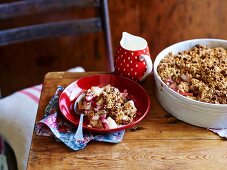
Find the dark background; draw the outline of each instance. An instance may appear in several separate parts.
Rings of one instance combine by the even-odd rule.
[[[174,43],[188,39],[201,38],[216,38],[227,39],[227,33],[226,29],[227,23],[227,14],[225,10],[227,7],[227,0],[140,0],[109,0],[109,7],[110,21],[112,36],[113,50],[115,50],[121,38],[122,31],[125,31],[136,35],[141,36],[147,40],[150,48],[152,59],[164,48]],[[41,83],[46,73],[50,71],[63,71],[76,66],[80,66],[84,67],[86,71],[103,71],[107,70],[105,54],[105,49],[102,32],[78,37],[74,36],[70,36],[46,39],[23,43],[0,47],[0,86],[2,91],[2,95],[5,96],[17,90]],[[47,13],[34,16],[29,16],[0,22],[0,29],[5,29],[20,26],[69,19],[75,19],[79,17],[86,17],[95,15],[97,11],[90,9],[85,10],[81,9],[71,8],[64,11]],[[0,3],[11,2],[8,0],[0,0]]]

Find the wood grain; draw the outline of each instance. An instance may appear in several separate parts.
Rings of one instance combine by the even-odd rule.
[[[85,7],[90,6],[90,7],[94,6],[97,7],[101,4],[98,1],[94,0],[76,0],[78,1],[72,0],[66,0],[68,1],[60,0],[41,0],[37,1],[21,1],[11,2],[0,4],[0,20],[3,19],[15,18],[21,16],[30,15],[39,13],[43,13],[53,11],[66,9],[72,7]]]
[[[123,31],[144,37],[148,42],[153,60],[160,51],[171,44],[188,39],[199,38],[216,38],[227,39],[227,32],[225,31],[227,24],[227,15],[226,11],[227,5],[227,1],[223,0],[168,0],[148,0],[144,1],[132,0],[109,0],[109,7],[110,21],[113,44],[113,51],[115,51],[119,43]],[[84,37],[80,37],[70,36],[59,38],[40,40],[28,43],[24,43],[0,48],[1,59],[0,66],[0,84],[3,91],[3,95],[7,95],[17,90],[36,84],[41,83],[44,75],[50,71],[63,71],[79,65],[84,67],[88,71],[103,71],[107,70],[105,51],[105,47],[102,38],[102,33],[95,35],[88,35]],[[72,8],[61,12],[52,12],[29,17],[14,19],[0,22],[0,29],[5,29],[11,27],[22,26],[28,24],[40,23],[70,19],[75,19],[81,16],[85,18],[96,14],[96,11]],[[9,0],[0,0],[0,2],[9,2]],[[11,77],[10,82],[7,78]]]
[[[0,45],[2,46],[9,45],[20,42],[30,41],[38,39],[41,39],[53,37],[57,37],[69,35],[81,35],[87,33],[101,32],[102,31],[101,22],[101,18],[97,17],[96,18],[92,18],[80,20],[70,20],[58,22],[53,22],[45,24],[41,24],[16,28],[3,31],[0,32]]]
[[[28,165],[28,169],[59,169],[108,169],[106,168],[113,169],[224,169],[227,165],[227,145],[225,140],[223,140],[218,136],[206,129],[193,126],[178,120],[166,112],[159,104],[154,94],[153,77],[151,76],[141,85],[145,88],[149,95],[151,100],[151,110],[145,119],[136,127],[126,131],[123,141],[118,144],[112,144],[97,142],[91,142],[85,149],[78,151],[72,151],[63,144],[55,141],[54,138],[37,136],[33,134],[33,136]],[[58,72],[50,72],[45,77],[36,121],[40,120],[43,115],[45,107],[47,103],[56,90],[57,85],[61,85],[65,87],[70,83],[81,77],[99,73],[94,72],[76,73]]]
[[[55,144],[55,147],[44,141],[36,141],[33,143],[41,142],[45,146],[31,151],[30,161],[33,162],[29,164],[28,169],[79,169],[130,169],[225,169],[227,164],[226,160],[227,158],[227,151],[225,142],[205,140],[206,141],[176,140],[146,140],[142,141],[138,140],[125,140],[119,144],[110,144],[94,142],[90,143],[85,149],[77,152],[70,151],[59,144]],[[42,158],[38,155],[35,153],[42,153]]]

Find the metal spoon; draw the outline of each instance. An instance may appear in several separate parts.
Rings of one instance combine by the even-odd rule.
[[[80,101],[84,98],[85,94],[86,93],[81,93],[77,98],[74,104],[74,110],[76,113],[76,114],[80,115],[80,119],[78,127],[75,135],[74,138],[78,140],[82,140],[83,138],[83,127],[82,129],[83,125],[83,121],[84,113],[81,113],[78,109],[78,105],[79,101]]]

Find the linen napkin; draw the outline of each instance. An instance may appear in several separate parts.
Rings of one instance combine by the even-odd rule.
[[[208,128],[209,130],[217,134],[221,137],[223,138],[227,138],[227,129],[220,129]]]
[[[113,143],[117,143],[121,142],[124,136],[125,130],[104,134],[99,134],[86,131],[82,131],[85,133],[83,134],[84,138],[82,140],[75,137],[76,132],[77,128],[65,119],[61,114],[58,105],[58,100],[60,95],[64,89],[62,86],[58,86],[56,91],[54,95],[49,102],[45,110],[45,113],[43,117],[40,121],[36,123],[35,127],[35,131],[36,135],[45,136],[53,136],[58,140],[59,140],[65,144],[65,145],[74,150],[80,150],[86,147],[86,146],[89,142],[93,140],[98,141]]]

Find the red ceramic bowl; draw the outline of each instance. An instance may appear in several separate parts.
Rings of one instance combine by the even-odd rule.
[[[143,120],[149,111],[150,109],[150,100],[148,95],[144,88],[137,83],[127,78],[110,74],[98,74],[92,76],[84,77],[73,82],[65,88],[65,89],[60,96],[59,101],[59,107],[62,114],[64,115],[66,119],[75,125],[79,125],[79,115],[76,114],[74,110],[74,103],[76,99],[83,91],[87,90],[93,86],[97,86],[102,87],[108,84],[109,84],[117,88],[122,92],[126,89],[127,90],[129,95],[133,97],[135,100],[135,105],[137,109],[137,115],[135,119],[130,124],[124,125],[120,127],[112,129],[108,129],[92,128],[87,126],[88,122],[84,116],[83,128],[90,131],[93,131],[101,133],[108,132],[118,131],[123,129],[130,128],[137,124],[142,120]]]

